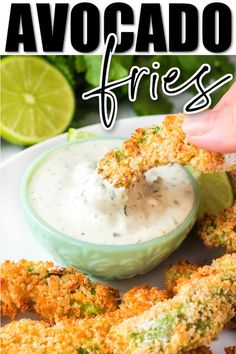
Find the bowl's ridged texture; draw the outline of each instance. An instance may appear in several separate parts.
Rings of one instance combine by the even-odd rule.
[[[155,267],[160,263],[171,253],[178,248],[194,224],[194,218],[183,230],[170,240],[166,241],[164,237],[158,238],[156,243],[152,243],[148,242],[138,245],[131,250],[128,247],[126,251],[124,246],[120,251],[119,247],[114,246],[112,251],[110,248],[102,248],[95,244],[86,245],[79,242],[74,242],[68,239],[62,240],[58,238],[56,233],[49,230],[43,230],[40,225],[34,222],[28,214],[27,219],[28,223],[33,233],[44,247],[49,251],[57,262],[78,267],[82,272],[109,279],[122,279],[132,277],[138,274],[145,273]]]

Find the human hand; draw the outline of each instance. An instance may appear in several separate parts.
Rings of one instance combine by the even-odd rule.
[[[216,106],[212,110],[202,113],[200,113],[186,119],[183,125],[183,129],[189,141],[199,147],[211,151],[226,153],[236,152],[236,83],[234,83],[227,93],[222,98]]]

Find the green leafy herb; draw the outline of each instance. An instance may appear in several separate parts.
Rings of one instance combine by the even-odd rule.
[[[151,72],[155,72],[152,66],[153,62],[160,62],[160,68],[156,70],[160,77],[173,67],[179,67],[181,72],[179,79],[174,85],[179,85],[191,77],[202,64],[207,63],[211,66],[212,70],[203,80],[203,85],[208,85],[211,81],[215,81],[227,73],[234,73],[235,69],[228,56],[170,55],[142,56],[113,55],[109,72],[109,81],[122,79],[128,75],[130,68],[134,65],[141,67],[145,66],[149,68]],[[72,126],[76,127],[85,125],[96,121],[92,120],[79,122],[81,119],[90,109],[98,111],[97,100],[91,100],[89,105],[81,99],[81,94],[89,89],[99,86],[102,61],[102,56],[98,55],[79,55],[75,56],[57,55],[44,56],[47,61],[60,70],[74,89],[79,101],[78,108]],[[182,108],[175,105],[176,97],[170,97],[163,94],[160,82],[157,89],[158,99],[153,101],[150,97],[150,76],[144,76],[141,80],[138,89],[137,97],[136,101],[131,104],[138,115],[164,114],[172,112]],[[216,104],[223,95],[229,88],[232,82],[229,82],[211,94],[212,102],[212,107]],[[127,100],[127,86],[124,86],[115,90],[120,104],[121,100]],[[187,93],[194,95],[198,92],[194,85],[188,89]]]

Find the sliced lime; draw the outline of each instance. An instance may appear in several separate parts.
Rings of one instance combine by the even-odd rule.
[[[214,215],[222,211],[227,207],[231,206],[233,201],[233,193],[231,184],[229,179],[227,173],[222,173],[204,174],[200,172],[195,170],[191,167],[189,167],[190,172],[192,173],[196,180],[198,184],[200,190],[201,198],[198,216],[200,218],[206,213],[211,214],[209,215]]]
[[[38,57],[24,56],[14,56],[5,58],[0,61],[1,77],[1,96],[2,100],[1,109],[1,136],[11,142],[26,145],[30,145],[51,137],[63,132],[68,126],[73,116],[75,105],[75,101],[73,92],[67,81],[61,73],[43,59]]]
[[[77,130],[79,129],[70,128],[68,131],[67,141],[71,141],[79,139],[84,138],[95,136],[96,136],[96,134],[88,132],[80,131]]]

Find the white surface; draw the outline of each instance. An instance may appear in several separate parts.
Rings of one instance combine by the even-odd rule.
[[[0,255],[1,261],[8,259],[15,260],[26,258],[34,260],[48,260],[52,258],[33,237],[26,224],[22,214],[19,197],[19,188],[21,179],[26,169],[33,160],[43,152],[49,148],[65,141],[66,139],[66,134],[64,134],[24,150],[2,163],[1,168],[1,217],[1,229],[2,245]],[[214,251],[207,249],[203,245],[193,232],[184,242],[181,247],[156,269],[149,273],[129,280],[111,282],[112,285],[119,287],[122,292],[134,286],[146,283],[161,287],[163,286],[163,271],[169,264],[173,264],[180,260],[187,259],[192,262],[203,263],[209,263],[211,259],[217,257],[221,251]],[[160,121],[161,117],[144,117],[119,120],[112,132],[106,133],[102,129],[100,124],[86,127],[80,130],[88,131],[100,134],[127,136],[136,128],[142,126],[151,125]],[[229,330],[224,330],[218,339],[213,341],[211,347],[214,354],[222,354],[224,346],[236,345],[236,338],[235,331]]]
[[[153,45],[149,45],[147,51],[137,53],[136,48],[136,42],[139,25],[140,17],[141,4],[146,3],[158,3],[154,0],[130,0],[125,2],[127,4],[132,7],[134,15],[134,24],[130,24],[120,25],[120,15],[118,19],[117,31],[118,35],[118,40],[120,40],[120,35],[121,31],[134,32],[134,39],[132,47],[123,54],[142,54],[157,55]],[[210,0],[192,0],[187,2],[196,7],[198,11],[199,20],[198,21],[198,44],[195,50],[188,52],[181,52],[181,53],[198,55],[202,54],[207,55],[216,55],[204,47],[203,40],[203,11],[206,6],[213,2]],[[1,35],[0,48],[0,53],[4,54],[8,54],[6,51],[6,41],[8,29],[10,12],[10,6],[12,2],[8,0],[0,0],[0,31]],[[100,15],[100,25],[98,30],[93,23],[93,30],[100,33],[99,44],[97,48],[94,51],[86,54],[104,54],[104,14],[106,7],[114,2],[113,0],[91,0],[90,3],[92,3],[98,7]],[[69,4],[63,48],[63,53],[59,52],[55,54],[64,54],[68,55],[81,54],[72,46],[71,39],[71,14],[72,8],[79,2],[76,0],[70,0]],[[184,2],[181,0],[168,1],[164,0],[160,0],[157,2],[161,4],[161,13],[166,44],[167,47],[166,52],[161,52],[161,55],[166,54],[179,54],[179,52],[169,52],[169,4],[182,3]],[[36,5],[42,1],[30,0],[31,10],[33,21],[33,28],[37,51],[37,54],[53,54],[50,52],[45,52],[43,48],[39,23]],[[232,35],[232,44],[223,54],[235,54],[236,48],[236,36]],[[224,0],[223,3],[231,9],[232,17],[235,18],[235,0]],[[52,14],[54,14],[54,4],[61,1],[51,0],[50,3]],[[236,34],[236,21],[232,21],[232,34]],[[17,54],[25,54],[23,46],[20,44]],[[14,3],[22,3],[22,0],[14,0]],[[216,38],[218,35],[218,25],[216,28]],[[113,22],[113,18],[105,20]],[[154,18],[154,20],[158,21],[160,17]],[[30,52],[26,54],[35,54],[35,52]]]

